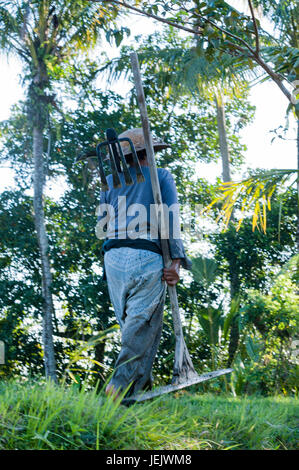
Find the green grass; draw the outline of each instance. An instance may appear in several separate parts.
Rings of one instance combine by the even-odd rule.
[[[235,398],[230,395],[217,395],[186,392],[163,396],[150,402],[141,403],[127,408],[93,391],[87,392],[43,382],[31,382],[1,381],[0,386],[0,449],[149,449],[153,450],[166,449],[208,450],[213,449],[295,449],[298,441],[298,426],[299,418],[298,399],[290,397],[241,397]]]

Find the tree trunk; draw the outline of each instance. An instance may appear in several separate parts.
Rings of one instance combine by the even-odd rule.
[[[222,177],[224,182],[227,182],[231,181],[229,155],[229,151],[227,139],[225,120],[225,111],[222,93],[220,92],[215,98],[217,113],[217,120],[220,150],[222,162]],[[237,314],[232,320],[229,343],[228,354],[228,359],[227,366],[229,367],[232,363],[239,344],[239,315]],[[227,261],[229,262],[230,292],[231,301],[239,294],[240,286],[238,273],[233,258],[231,258]],[[234,221],[234,209],[231,215],[231,221]]]
[[[56,381],[56,368],[53,338],[53,328],[52,323],[53,305],[51,289],[52,285],[52,277],[50,269],[50,264],[48,254],[49,250],[47,232],[46,234],[45,224],[43,202],[44,172],[43,149],[43,129],[42,125],[35,124],[33,128],[33,147],[34,169],[34,217],[40,254],[42,273],[42,287],[43,309],[43,334],[44,360],[46,377]]]
[[[216,103],[217,113],[217,120],[219,139],[220,150],[222,162],[222,177],[224,182],[231,181],[230,169],[229,158],[229,152],[227,140],[225,121],[225,112],[222,94],[220,93],[218,97],[215,98]]]
[[[228,353],[227,367],[230,367],[232,363],[239,345],[239,338],[240,334],[239,329],[239,320],[240,316],[238,312],[233,318],[231,323],[231,327],[229,340]],[[230,293],[231,301],[239,295],[240,288],[238,271],[237,272],[233,262],[229,261],[230,277]]]

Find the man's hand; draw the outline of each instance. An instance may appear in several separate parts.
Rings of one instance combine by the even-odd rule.
[[[165,268],[163,269],[163,273],[162,280],[166,281],[168,285],[173,286],[177,284],[177,283],[180,279],[180,259],[173,259],[171,264],[169,268]]]

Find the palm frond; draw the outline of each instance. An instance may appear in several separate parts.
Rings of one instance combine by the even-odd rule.
[[[256,227],[260,227],[266,234],[266,218],[267,210],[271,210],[271,197],[276,189],[283,186],[288,180],[295,176],[295,180],[289,183],[291,187],[298,179],[298,174],[299,170],[293,169],[288,170],[282,169],[272,169],[274,170],[259,171],[244,180],[240,182],[226,182],[221,184],[218,189],[222,193],[209,204],[203,209],[201,213],[209,213],[213,207],[221,205],[221,210],[215,221],[223,220],[226,231],[233,212],[238,203],[241,208],[241,212],[237,227],[237,231],[239,230],[246,212],[253,212],[252,219],[252,227],[254,232]]]
[[[18,8],[14,8],[12,12],[7,1],[0,1],[0,46],[2,51],[9,53],[13,51],[16,46],[21,49],[20,36],[20,22],[19,24],[20,16],[20,11]]]
[[[253,67],[252,70],[248,69],[248,64],[241,61],[234,60],[227,54],[221,57],[221,63],[215,59],[208,58],[203,44],[199,42],[195,45],[193,38],[181,38],[176,31],[154,33],[141,43],[138,52],[139,61],[143,70],[149,70],[155,76],[155,80],[162,86],[170,86],[173,95],[184,94],[203,95],[208,99],[214,99],[215,91],[219,88],[226,90],[226,94],[237,96],[242,94],[245,81],[257,79],[257,67]],[[130,56],[131,48],[123,46],[120,57],[109,61],[101,68],[99,72],[105,72],[108,82],[115,82],[122,77],[126,78],[130,72]]]
[[[210,306],[209,307],[198,309],[197,315],[198,321],[207,337],[210,345],[217,345],[219,341],[219,332],[221,328],[223,321],[223,313],[222,309],[217,309]]]

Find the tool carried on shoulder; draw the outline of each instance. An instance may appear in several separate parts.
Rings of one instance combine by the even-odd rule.
[[[133,159],[136,170],[137,183],[143,182],[145,181],[134,145],[131,139],[127,137],[118,137],[114,129],[111,128],[106,130],[106,140],[103,142],[98,144],[95,149],[89,150],[91,151],[81,153],[76,159],[76,163],[92,157],[97,157],[100,178],[103,192],[109,189],[104,169],[103,162],[109,160],[110,162],[110,167],[113,180],[113,188],[120,188],[121,184],[119,172],[123,172],[126,185],[133,185],[134,183],[128,168],[121,144],[121,142],[126,142],[129,144],[130,150],[133,156]],[[103,150],[108,146],[108,155]]]
[[[172,311],[175,339],[175,357],[173,371],[172,383],[147,392],[142,392],[123,400],[124,405],[142,401],[174,391],[230,373],[233,369],[223,369],[200,375],[195,371],[191,358],[184,339],[179,309],[176,286],[168,286],[168,292]],[[130,138],[118,136],[114,129],[107,129],[105,141],[97,145],[95,149],[82,153],[77,157],[76,163],[95,156],[98,161],[98,168],[103,192],[109,189],[104,169],[103,162],[109,161],[113,180],[113,188],[121,187],[119,172],[123,172],[126,186],[134,184],[127,163],[122,144],[126,142],[129,147],[125,154],[131,153],[136,171],[137,183],[142,183],[144,179],[135,147]],[[162,215],[158,218],[160,225],[159,229],[160,235],[165,233],[165,222],[163,212],[163,204],[154,153],[154,149],[161,149],[169,146],[165,143],[153,139],[150,128],[137,54],[135,52],[130,55],[141,118],[143,134],[147,158],[149,164],[150,176],[155,204],[157,209]],[[169,267],[172,261],[170,255],[168,238],[160,236],[164,266]],[[108,146],[108,153],[103,151]],[[134,129],[135,132],[141,129]]]
[[[175,345],[175,356],[172,381],[171,385],[160,387],[154,390],[143,393],[141,392],[122,401],[125,402],[143,401],[157,396],[177,390],[232,372],[233,369],[224,369],[212,372],[199,376],[195,370],[186,345],[184,340],[182,327],[177,296],[176,286],[168,286],[168,292],[171,304],[176,344]],[[154,199],[157,208],[162,214],[160,221],[161,222],[160,233],[164,234],[164,226],[163,205],[154,153],[153,142],[149,122],[137,54],[134,51],[131,55],[131,61],[137,97],[141,118],[147,157],[149,163],[150,175]],[[164,263],[165,267],[169,267],[172,261],[170,256],[168,239],[161,237],[161,245]]]

